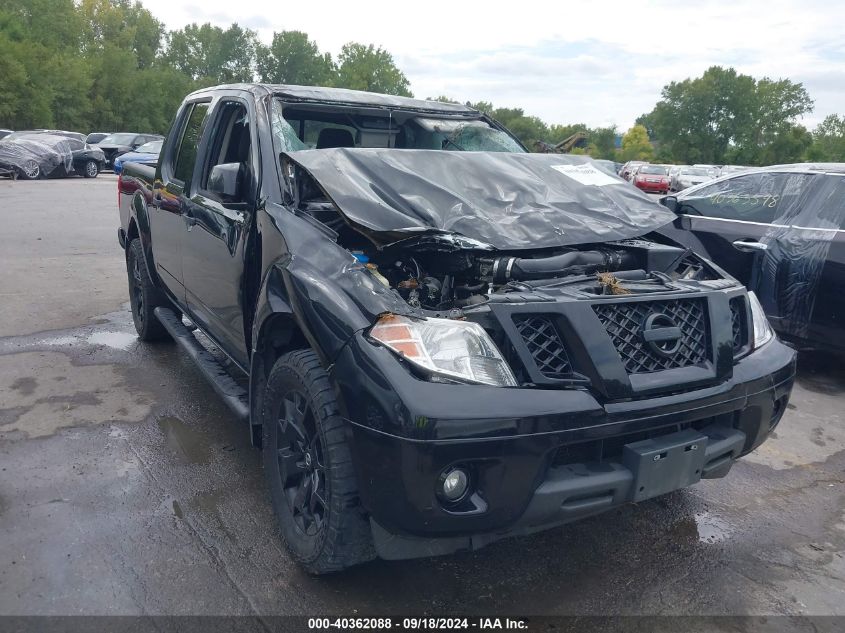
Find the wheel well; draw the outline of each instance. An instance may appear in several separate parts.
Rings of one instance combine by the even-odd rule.
[[[282,354],[299,349],[306,349],[310,346],[304,334],[295,321],[292,315],[284,313],[271,314],[262,325],[250,365],[250,387],[249,391],[250,405],[250,419],[251,441],[254,447],[261,447],[261,429],[260,418],[256,413],[261,411],[263,406],[263,394],[266,378],[276,361]]]
[[[130,221],[129,227],[127,233],[126,244],[128,249],[129,245],[131,241],[139,237],[139,233],[136,221],[133,217]]]

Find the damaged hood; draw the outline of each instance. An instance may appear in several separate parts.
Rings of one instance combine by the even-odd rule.
[[[619,240],[639,236],[674,221],[675,215],[587,157],[545,154],[468,152],[425,150],[338,148],[289,152],[286,157],[309,173],[326,193],[348,221],[382,246],[421,233],[456,233],[501,250],[554,247]]]

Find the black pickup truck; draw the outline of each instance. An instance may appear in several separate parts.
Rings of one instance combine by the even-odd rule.
[[[333,572],[378,556],[395,559],[442,554],[485,545],[502,537],[531,533],[726,474],[736,459],[762,444],[783,416],[793,383],[796,356],[774,336],[755,296],[720,268],[659,233],[675,215],[586,157],[529,153],[508,131],[481,113],[464,106],[335,89],[250,84],[214,87],[193,93],[183,101],[155,168],[130,162],[119,177],[120,245],[125,248],[133,319],[141,340],[176,339],[248,428],[254,445],[262,447],[268,486],[284,539],[293,556],[311,573]],[[193,332],[200,330],[229,358],[230,374]]]

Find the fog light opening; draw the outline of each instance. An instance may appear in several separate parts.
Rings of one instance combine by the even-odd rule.
[[[439,479],[437,489],[438,494],[441,498],[450,503],[455,503],[461,500],[467,494],[469,487],[469,474],[462,468],[453,467],[446,470],[442,473]]]
[[[770,431],[775,429],[785,412],[788,399],[786,395],[774,401],[769,425]]]

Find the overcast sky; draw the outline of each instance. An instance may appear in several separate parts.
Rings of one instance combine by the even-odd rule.
[[[626,130],[639,114],[651,110],[666,82],[699,75],[710,65],[734,66],[740,73],[801,81],[815,101],[815,111],[803,120],[810,128],[830,113],[845,114],[845,3],[838,0],[630,0],[619,2],[557,0],[477,3],[433,0],[418,3],[347,0],[272,3],[260,0],[141,0],[171,30],[192,22],[209,22],[223,27],[233,22],[255,29],[262,40],[269,43],[274,30],[301,30],[334,56],[347,41],[378,44],[392,53],[416,97],[448,96],[461,101],[487,100],[497,106],[518,107],[551,123],[584,123],[591,126],[615,124]]]

